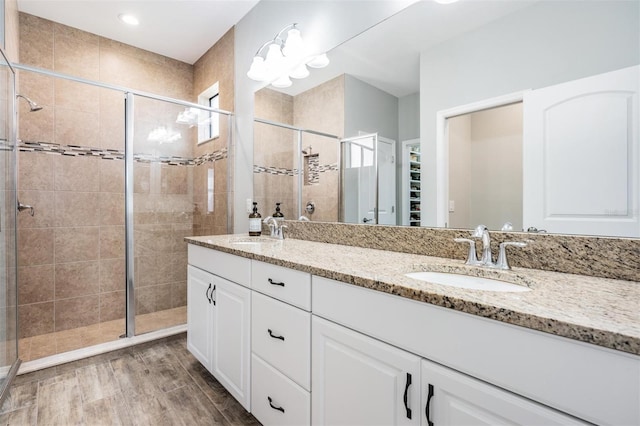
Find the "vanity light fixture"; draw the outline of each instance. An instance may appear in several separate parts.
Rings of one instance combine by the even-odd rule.
[[[124,13],[118,15],[119,20],[129,25],[136,26],[139,24],[139,20],[133,15]]]
[[[285,88],[292,85],[291,78],[298,79],[307,78],[310,74],[307,66],[313,68],[324,68],[330,63],[326,53],[310,56],[306,54],[303,40],[295,22],[283,28],[273,39],[266,42],[259,48],[254,57],[247,75],[252,80],[263,82],[270,82],[275,88]]]

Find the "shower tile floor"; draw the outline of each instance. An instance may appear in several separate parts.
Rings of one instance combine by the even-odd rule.
[[[125,319],[119,319],[83,327],[19,339],[18,348],[19,358],[24,362],[33,360],[102,343],[118,340],[121,335],[125,333]],[[140,334],[186,323],[187,319],[186,306],[136,316],[136,334]]]
[[[186,333],[185,333],[18,376],[0,410],[0,424],[7,425],[228,425],[260,426],[259,422],[238,403],[186,349]]]

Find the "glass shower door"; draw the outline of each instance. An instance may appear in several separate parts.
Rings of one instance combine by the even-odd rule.
[[[17,351],[17,307],[16,246],[16,146],[14,112],[15,104],[15,73],[9,65],[4,54],[0,49],[0,168],[0,190],[2,194],[0,198],[0,404],[4,398],[11,381],[17,372],[20,362]]]
[[[131,175],[133,184],[128,189],[132,204],[132,250],[128,262],[133,265],[133,289],[135,305],[128,308],[128,334],[140,334],[186,324],[186,297],[187,245],[183,237],[195,235],[226,234],[228,229],[228,199],[227,162],[229,121],[227,116],[198,108],[142,96],[129,96],[127,109],[131,117],[132,148]],[[135,330],[132,330],[130,314],[135,311]]]

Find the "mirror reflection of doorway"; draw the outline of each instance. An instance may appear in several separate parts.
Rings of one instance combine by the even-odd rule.
[[[396,225],[395,141],[380,137],[376,134],[363,134],[358,136],[341,140],[342,160],[341,220],[346,223],[388,224]]]
[[[452,117],[447,120],[448,130],[449,167],[448,182],[448,227],[470,229],[478,224],[483,223],[490,229],[501,229],[504,223],[511,222],[514,230],[521,230],[523,226],[522,155],[523,125],[522,102],[492,108]]]

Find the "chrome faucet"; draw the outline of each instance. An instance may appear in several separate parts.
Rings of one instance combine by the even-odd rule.
[[[473,232],[472,235],[473,238],[480,238],[482,241],[482,255],[480,260],[480,264],[484,266],[494,266],[492,258],[492,253],[490,243],[490,235],[487,227],[481,224],[476,227]]]
[[[271,216],[268,216],[262,221],[269,226],[270,230],[270,237],[273,238],[280,239],[280,240],[284,239],[284,228],[288,227],[277,220]]]
[[[506,246],[524,247],[528,244],[524,242],[504,242],[500,243],[500,248],[498,258],[495,264],[493,261],[491,247],[490,245],[491,241],[490,235],[488,229],[485,225],[478,225],[472,232],[472,238],[480,238],[483,244],[482,251],[482,256],[480,260],[477,259],[476,254],[475,241],[464,238],[455,238],[454,242],[465,242],[469,244],[469,250],[466,264],[469,265],[481,266],[506,270],[510,270],[511,268],[508,262],[506,251]]]

